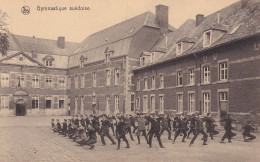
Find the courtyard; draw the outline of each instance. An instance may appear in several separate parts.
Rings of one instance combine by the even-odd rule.
[[[53,133],[50,129],[50,122],[51,118],[58,118],[62,121],[66,116],[52,117],[41,116],[39,117],[0,117],[0,162],[44,161],[60,161],[64,162],[75,161],[136,161],[183,161],[181,162],[213,161],[232,162],[230,161],[241,162],[255,162],[260,161],[260,156],[259,152],[260,146],[259,133],[253,133],[258,137],[255,141],[248,143],[244,142],[240,131],[235,133],[239,134],[233,139],[231,143],[220,144],[219,141],[224,132],[220,129],[220,134],[216,136],[214,140],[208,140],[208,145],[203,147],[200,134],[192,147],[188,147],[190,139],[186,140],[186,144],[181,142],[181,137],[178,137],[175,144],[167,139],[167,134],[165,131],[162,137],[162,142],[165,148],[161,149],[158,144],[156,138],[153,139],[153,147],[149,148],[145,141],[144,137],[141,137],[141,145],[136,145],[138,141],[130,141],[129,135],[127,135],[131,148],[129,149],[124,148],[126,143],[121,142],[121,150],[116,150],[116,145],[110,145],[110,141],[105,137],[107,144],[106,146],[102,146],[99,135],[95,150],[89,150],[89,146],[81,146],[76,143],[71,141],[68,137],[64,137]]]

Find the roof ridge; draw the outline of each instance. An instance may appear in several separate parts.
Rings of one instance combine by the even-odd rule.
[[[113,25],[103,29],[93,33],[88,36],[87,37],[87,38],[85,38],[82,42],[86,40],[86,39],[103,31],[105,31],[109,29],[124,23],[134,19],[134,18],[147,14],[146,17],[147,20],[147,16],[150,11],[148,11],[143,13],[130,18],[131,19],[128,19],[126,20]]]

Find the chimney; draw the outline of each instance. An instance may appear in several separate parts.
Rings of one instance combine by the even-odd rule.
[[[201,23],[204,19],[204,15],[202,14],[197,14],[196,17],[196,26],[200,25]]]
[[[57,44],[58,47],[62,49],[66,48],[65,47],[65,37],[60,37],[62,36],[58,37]]]
[[[240,0],[241,2],[241,7],[242,9],[246,7],[248,3],[249,0]]]
[[[163,33],[164,34],[168,32],[168,6],[166,6],[159,4],[161,5],[157,5],[156,8],[156,22],[159,26],[161,29],[161,30]]]

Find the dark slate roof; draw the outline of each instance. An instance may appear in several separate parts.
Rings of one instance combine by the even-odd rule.
[[[63,49],[58,47],[57,44],[57,40],[44,39],[40,38],[36,38],[25,36],[17,35],[13,34],[9,34],[8,37],[10,45],[9,50],[12,51],[16,51],[31,52],[35,49],[37,53],[47,54],[62,55],[69,55],[73,53],[76,49],[78,47],[78,43],[66,42],[65,43],[65,48]]]
[[[156,22],[155,20],[155,16],[152,12],[148,11],[148,12],[142,14],[134,17],[132,18],[110,27],[95,33],[89,36],[84,40],[82,42],[80,45],[80,48],[75,51],[75,53],[79,53],[99,47],[105,45],[110,44],[119,40],[126,39],[124,38],[132,37],[140,29],[144,26],[146,26],[154,28],[159,28],[159,26]],[[173,31],[176,29],[169,25],[169,31]]]
[[[160,64],[167,61],[173,60],[178,57],[182,57],[189,54],[198,53],[202,51],[209,50],[212,48],[223,45],[230,42],[242,39],[259,34],[260,34],[260,0],[250,0],[245,8],[241,9],[241,3],[240,1],[220,10],[219,12],[220,18],[220,24],[217,24],[217,19],[218,12],[212,14],[205,17],[201,24],[196,27],[195,25],[190,26],[188,25],[186,26],[187,22],[174,32],[168,33],[168,41],[170,36],[171,37],[165,56],[153,63],[144,67],[138,68],[136,70],[145,68],[150,67],[154,65]],[[218,40],[207,47],[203,47],[203,33],[209,29],[213,29],[218,30],[225,31],[225,34]],[[195,44],[189,49],[179,56],[176,56],[176,48],[175,46],[178,41],[184,37],[192,38],[196,40]],[[153,50],[157,49],[161,47],[165,47],[165,40],[161,39],[161,41],[157,43]]]

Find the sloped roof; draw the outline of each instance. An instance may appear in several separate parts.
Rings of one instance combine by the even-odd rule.
[[[79,53],[99,47],[105,45],[110,44],[119,40],[121,40],[132,36],[136,34],[138,30],[142,28],[144,26],[146,26],[154,28],[160,28],[158,24],[156,23],[155,16],[152,12],[149,11],[137,16],[110,27],[95,33],[89,36],[84,40],[81,42],[80,47],[73,53]],[[171,26],[169,24],[169,31],[171,31],[176,30]]]
[[[66,42],[65,43],[65,48],[63,49],[58,47],[57,44],[57,40],[44,39],[18,35],[13,34],[9,34],[8,37],[10,45],[9,50],[12,51],[16,51],[31,52],[35,49],[37,53],[47,54],[62,55],[69,55],[73,53],[76,49],[78,47],[78,43]]]
[[[167,52],[165,56],[155,62],[154,64],[148,65],[145,67],[137,68],[136,70],[145,68],[168,61],[172,60],[178,57],[182,57],[193,53],[197,53],[202,51],[211,49],[211,48],[225,44],[229,42],[241,39],[258,34],[260,33],[260,0],[250,0],[245,8],[241,9],[241,1],[237,2],[219,11],[220,19],[220,24],[217,24],[218,12],[212,14],[205,17],[201,24],[196,27],[195,25],[185,27],[187,22],[174,32],[168,33],[168,41],[170,37],[170,42],[171,46],[168,45]],[[208,47],[203,47],[203,34],[205,30],[212,29],[216,29],[221,30],[219,29],[227,31],[220,39],[213,43]],[[184,37],[186,37],[195,39],[196,41],[193,47],[186,51],[180,56],[176,56],[176,52],[175,47],[177,41]],[[163,46],[165,40],[162,39],[161,41],[157,43],[153,50],[157,49]]]

